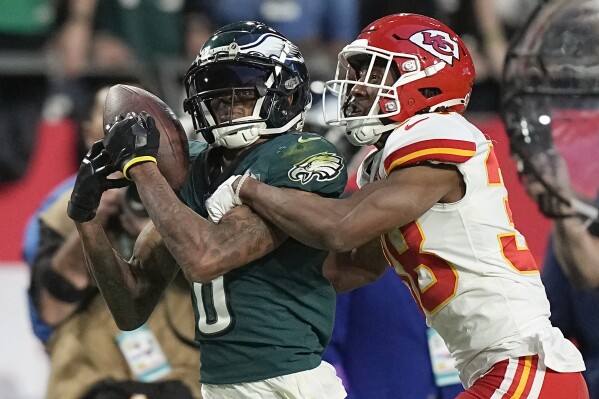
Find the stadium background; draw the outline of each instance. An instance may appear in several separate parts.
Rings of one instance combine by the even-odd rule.
[[[29,161],[23,175],[17,180],[0,184],[0,328],[2,332],[0,342],[0,399],[40,399],[43,395],[48,368],[46,355],[42,346],[32,335],[27,312],[26,291],[29,284],[29,270],[20,257],[25,224],[48,192],[61,181],[75,172],[78,155],[73,145],[77,140],[76,124],[72,118],[40,118],[34,133],[35,139]],[[538,212],[536,206],[528,197],[518,179],[514,164],[509,155],[509,142],[496,109],[491,106],[488,110],[467,113],[467,117],[494,141],[496,151],[502,170],[504,181],[510,193],[510,203],[516,225],[527,239],[528,245],[538,263],[542,263],[550,222]],[[96,83],[108,81],[117,77],[121,79],[141,77],[142,83],[161,97],[182,116],[180,103],[181,93],[178,82],[189,62],[176,59],[164,59],[153,72],[159,79],[151,78],[147,70],[126,68],[115,71],[89,70],[87,76]],[[32,81],[52,80],[52,73],[56,72],[47,56],[37,51],[25,51],[20,48],[6,48],[6,41],[0,41],[0,82],[21,80]],[[484,103],[489,93],[484,82],[478,82],[471,100],[471,104]],[[384,1],[374,2],[370,0],[359,4],[379,4],[378,12],[391,11],[391,2]],[[12,0],[0,0],[0,14],[13,6]],[[501,0],[502,5],[507,8],[516,1]],[[397,1],[396,10],[402,9],[400,5],[412,3]],[[362,17],[371,21],[372,12],[367,15],[363,13]],[[0,131],[8,129],[0,123]],[[534,2],[522,0],[521,4]],[[443,3],[430,1],[421,3]],[[40,95],[37,91],[30,96]],[[0,146],[7,145],[0,140]]]

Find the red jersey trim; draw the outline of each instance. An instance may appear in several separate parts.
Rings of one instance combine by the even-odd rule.
[[[412,165],[419,162],[428,161],[432,161],[456,163],[464,163],[474,156],[476,151],[476,146],[474,142],[459,140],[441,139],[423,140],[422,141],[400,148],[388,155],[384,161],[385,170],[388,175],[396,167]]]

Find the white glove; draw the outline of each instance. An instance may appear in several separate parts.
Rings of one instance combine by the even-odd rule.
[[[206,202],[206,207],[211,221],[215,223],[219,222],[223,215],[236,206],[241,205],[242,203],[239,197],[232,188],[232,185],[241,175],[233,175],[220,185]]]

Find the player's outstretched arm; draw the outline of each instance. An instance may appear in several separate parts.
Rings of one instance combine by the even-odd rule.
[[[176,270],[176,263],[154,258],[154,249],[160,247],[162,241],[155,234],[143,233],[137,239],[141,244],[136,244],[137,252],[145,254],[146,258],[134,257],[131,262],[126,262],[112,247],[96,213],[100,204],[104,191],[130,184],[124,179],[110,178],[117,169],[106,150],[102,141],[97,141],[91,148],[82,161],[67,208],[67,215],[75,221],[83,246],[86,263],[108,305],[119,328],[126,330],[134,329],[147,320],[167,284],[174,277]]]
[[[447,166],[421,165],[393,171],[388,178],[368,184],[348,198],[340,199],[331,199],[308,193],[295,190],[272,187],[252,178],[247,178],[239,191],[239,195],[243,203],[250,206],[266,219],[297,240],[313,247],[340,252],[346,252],[361,246],[385,233],[416,219],[423,214],[439,201],[451,202],[459,200],[462,194],[462,182],[460,174],[455,167]],[[233,185],[233,189],[237,189],[238,180]]]
[[[39,217],[39,230],[40,238],[36,256],[32,265],[32,288],[31,293],[37,310],[41,319],[50,326],[57,326],[78,310],[81,306],[96,291],[88,271],[79,234],[75,229],[66,235],[62,227],[64,221],[65,197],[60,196]],[[118,214],[120,205],[120,196],[118,190],[110,190],[103,193],[96,217],[105,227],[112,218]]]

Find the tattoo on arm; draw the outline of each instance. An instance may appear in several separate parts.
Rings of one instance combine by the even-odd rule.
[[[241,206],[232,210],[224,216],[219,224],[219,240],[225,241],[232,237],[237,237],[242,240],[245,244],[240,247],[243,256],[253,258],[261,256],[271,251],[277,247],[285,240],[286,236],[278,229],[273,225],[264,220],[250,208],[246,206]]]
[[[225,215],[218,224],[206,220],[180,201],[156,167],[145,168],[141,165],[131,170],[143,202],[156,228],[161,235],[166,246],[190,281],[208,282],[234,268],[242,266],[265,255],[281,244],[286,237],[281,231],[268,224],[259,216],[246,206],[235,207]]]

